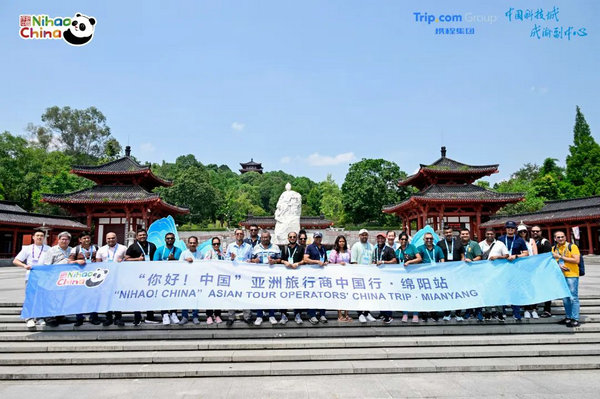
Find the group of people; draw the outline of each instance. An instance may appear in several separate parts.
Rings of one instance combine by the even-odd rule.
[[[529,230],[526,225],[508,221],[505,226],[506,233],[497,238],[494,229],[486,229],[484,241],[478,242],[471,240],[471,232],[467,229],[461,229],[457,238],[452,228],[444,229],[442,239],[435,244],[432,232],[424,234],[424,244],[417,247],[411,243],[411,236],[402,231],[397,238],[394,231],[376,234],[376,245],[369,243],[369,232],[365,229],[359,230],[359,240],[350,247],[345,236],[339,235],[335,240],[332,250],[328,253],[322,243],[322,232],[314,232],[312,244],[307,245],[308,233],[304,230],[288,233],[288,243],[281,248],[272,242],[269,231],[259,232],[259,226],[251,225],[248,238],[240,228],[234,231],[235,240],[223,248],[219,237],[212,237],[211,247],[203,256],[198,249],[199,241],[195,235],[187,238],[187,249],[182,250],[175,245],[175,235],[167,232],[164,245],[159,247],[147,240],[147,230],[137,230],[135,242],[128,247],[117,242],[117,236],[113,231],[106,234],[106,245],[99,248],[93,245],[90,233],[81,233],[78,246],[71,247],[72,234],[65,232],[59,233],[57,246],[44,245],[45,235],[43,231],[34,231],[32,244],[22,248],[12,263],[27,270],[26,279],[32,266],[73,263],[84,265],[90,262],[157,261],[178,261],[191,263],[208,259],[268,264],[281,264],[293,270],[304,264],[323,266],[330,264],[348,265],[355,264],[369,265],[398,264],[407,267],[412,265],[459,261],[472,262],[482,260],[506,259],[511,262],[520,257],[552,252],[567,281],[572,296],[563,299],[566,317],[558,323],[572,327],[579,326],[578,284],[580,253],[576,245],[567,243],[565,232],[559,231],[554,233],[555,245],[542,236],[540,226],[534,226]],[[449,310],[444,312],[413,313],[411,321],[415,323],[440,320],[450,321],[453,313],[458,323],[473,316],[479,321],[495,319],[504,322],[506,306],[488,309]],[[191,318],[188,309],[182,310],[179,318],[176,310],[161,310],[162,320],[155,320],[154,311],[146,311],[144,323],[176,324],[200,323],[198,309],[192,310]],[[512,315],[517,322],[523,318],[551,317],[551,301],[547,301],[540,316],[537,303],[526,306],[522,315],[520,306],[512,306]],[[255,310],[256,318],[252,322],[252,310],[228,310],[226,324],[231,327],[238,317],[248,324],[261,325],[265,316],[265,310]],[[294,320],[298,325],[303,323],[302,315],[305,311],[311,324],[328,323],[325,309],[293,309]],[[89,323],[96,324],[124,326],[121,312],[107,312],[102,322],[97,313],[89,314]],[[64,316],[42,319],[27,319],[26,324],[29,329],[39,325],[55,326],[66,320]],[[288,311],[270,309],[267,317],[271,324],[287,324]],[[222,311],[218,309],[206,309],[206,324],[222,323]],[[358,311],[358,320],[362,323],[378,321],[369,310]],[[354,321],[347,310],[338,310],[338,321],[346,323]],[[378,317],[386,324],[393,322],[392,311],[381,311]],[[134,312],[133,324],[138,327],[142,322],[142,313]],[[75,326],[83,325],[85,318],[84,314],[77,314]],[[409,312],[403,312],[401,322],[408,323]]]

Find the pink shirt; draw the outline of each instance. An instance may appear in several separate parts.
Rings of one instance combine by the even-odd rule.
[[[349,251],[338,253],[337,251],[333,250],[330,253],[330,254],[328,259],[330,263],[334,264],[338,264],[343,262],[348,263],[350,263],[351,259],[351,255]]]

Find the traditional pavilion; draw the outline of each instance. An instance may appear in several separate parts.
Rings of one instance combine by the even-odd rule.
[[[492,227],[502,232],[505,223],[509,220],[526,224],[529,228],[537,224],[541,227],[543,236],[553,242],[553,234],[558,230],[565,232],[568,242],[576,242],[583,254],[600,254],[599,242],[600,228],[600,195],[591,197],[566,200],[549,201],[545,202],[545,206],[538,212],[495,217],[484,223],[481,227]]]
[[[151,191],[155,188],[162,186],[169,186],[173,183],[160,178],[153,174],[149,165],[141,165],[131,157],[129,145],[125,151],[125,157],[97,166],[74,166],[70,172],[96,182],[95,186],[90,188],[66,194],[44,194],[42,201],[58,205],[67,210],[69,214],[84,221],[97,239],[99,246],[103,243],[105,234],[110,231],[116,232],[119,243],[126,243],[126,234],[141,227],[147,228],[154,220],[171,215],[190,213],[188,209],[175,206],[163,201],[158,194]]]
[[[498,193],[473,184],[478,179],[498,172],[498,164],[490,165],[469,165],[458,162],[446,157],[446,147],[441,147],[441,158],[429,165],[421,164],[418,172],[399,182],[398,186],[414,186],[420,191],[399,204],[383,208],[383,212],[398,215],[402,220],[403,230],[410,232],[412,221],[418,230],[429,224],[434,230],[439,231],[448,226],[458,229],[463,228],[469,228],[474,236],[483,237],[481,233],[481,224],[485,222],[503,206],[521,201],[525,197],[520,193]]]
[[[333,221],[326,219],[323,215],[318,216],[300,216],[300,229],[325,229],[334,225]],[[274,229],[276,222],[274,216],[253,216],[250,213],[245,221],[240,222],[240,226],[248,228],[252,225],[257,225],[261,229]]]
[[[56,242],[58,234],[63,231],[68,231],[75,235],[80,232],[87,230],[87,226],[72,219],[59,216],[27,212],[14,202],[1,200],[0,203],[0,258],[14,258],[21,249],[23,245],[28,245],[32,243],[32,234],[34,230],[39,229],[45,231],[47,235],[46,240],[48,244],[52,245]]]
[[[260,174],[264,173],[263,172],[263,168],[261,163],[254,162],[252,157],[251,161],[246,163],[240,163],[242,169],[239,169],[240,173],[243,174],[249,172],[256,172]]]

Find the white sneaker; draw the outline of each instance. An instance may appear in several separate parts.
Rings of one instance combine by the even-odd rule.
[[[170,323],[170,319],[168,314],[164,314],[163,317],[162,324],[165,325],[169,325]]]
[[[303,321],[300,314],[298,314],[300,313],[296,314],[295,319],[296,324],[300,325],[301,323],[302,325]]]
[[[359,319],[359,320],[361,323],[365,323],[367,322],[367,318],[362,314],[360,314]]]
[[[36,323],[34,319],[29,319],[28,321],[27,319],[26,326],[28,328],[34,328],[36,327]]]
[[[288,321],[287,315],[283,314],[282,313],[281,318],[279,322],[281,325],[285,325]]]
[[[194,323],[192,324],[198,325],[200,322],[198,318],[199,317],[194,317],[192,321]]]
[[[534,310],[533,310],[531,314],[532,318],[534,319],[538,319],[539,317],[538,313]]]
[[[206,320],[207,325],[212,325],[213,323],[213,318],[210,316],[208,316]]]
[[[269,322],[273,325],[279,324],[278,323],[278,322],[276,318],[274,317],[269,317]]]
[[[524,314],[523,318],[524,317],[526,319],[532,318],[531,317],[531,313],[529,311],[525,311]]]
[[[378,320],[374,318],[371,314],[372,313],[368,313],[366,317],[366,320],[370,322],[374,322]]]
[[[464,319],[462,316],[456,316],[455,319],[457,322],[461,322],[465,320]]]
[[[263,320],[263,318],[261,317],[257,317],[257,318],[254,323],[255,326],[260,326],[262,324]]]
[[[183,325],[187,324],[189,321],[186,317],[182,317],[178,324]]]
[[[46,326],[46,323],[44,319],[38,319],[37,321],[37,325],[42,326]]]
[[[447,315],[449,316],[444,316],[443,319],[445,321],[451,321],[451,315]]]
[[[176,313],[172,313],[170,317],[171,323],[173,324],[177,324],[179,323],[179,319]]]

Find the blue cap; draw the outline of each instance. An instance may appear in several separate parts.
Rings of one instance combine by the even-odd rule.
[[[507,221],[505,225],[505,228],[517,228],[517,224],[513,221]]]

